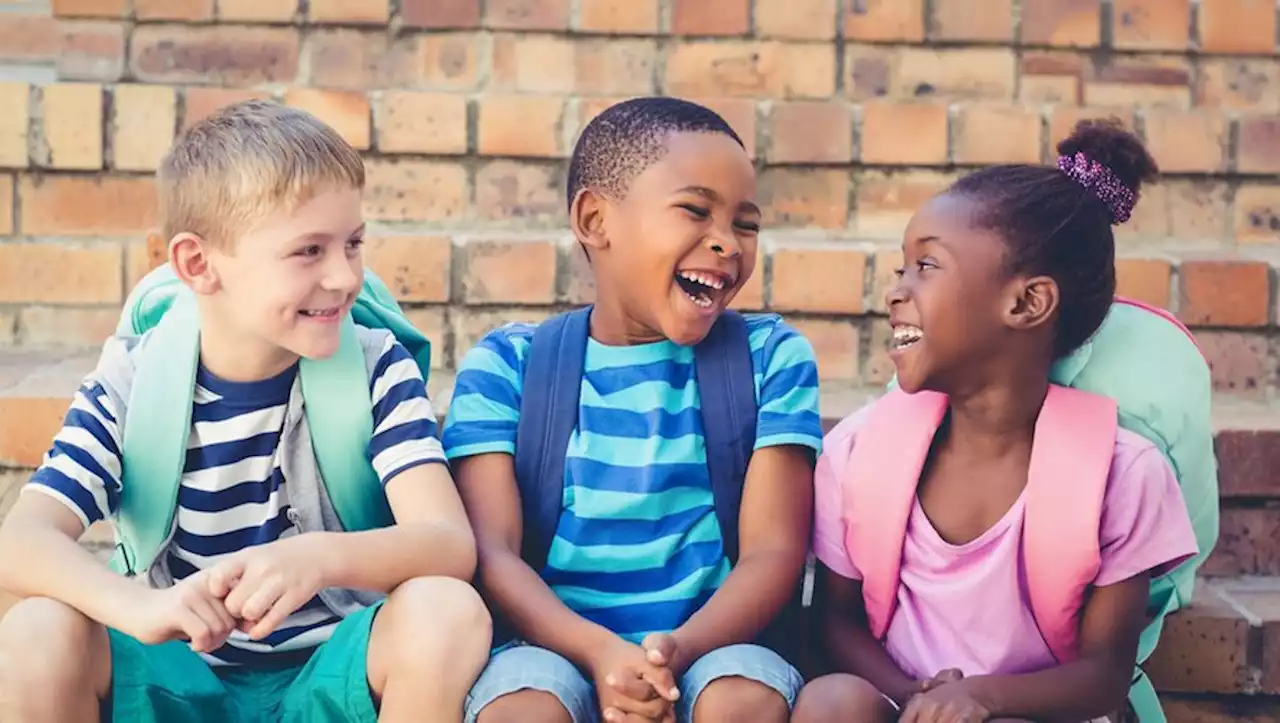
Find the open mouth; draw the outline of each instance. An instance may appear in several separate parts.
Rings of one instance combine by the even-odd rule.
[[[299,311],[299,314],[305,317],[323,320],[330,320],[337,317],[341,311],[341,307],[331,307],[319,309],[304,309]]]
[[[731,277],[717,273],[704,271],[677,271],[674,277],[676,282],[696,306],[705,309],[712,309],[724,290],[733,286],[734,281]]]
[[[892,350],[899,351],[909,348],[919,342],[923,337],[923,332],[919,327],[908,325],[901,325],[893,327],[893,335],[890,344]]]

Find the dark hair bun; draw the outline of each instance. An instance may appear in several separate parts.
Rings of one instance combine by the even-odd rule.
[[[1117,178],[1136,194],[1140,191],[1142,183],[1155,180],[1159,173],[1157,165],[1137,136],[1125,129],[1123,123],[1117,118],[1091,119],[1080,121],[1075,127],[1071,135],[1057,145],[1058,154],[1070,156],[1078,152],[1082,153],[1090,160],[1107,166]]]

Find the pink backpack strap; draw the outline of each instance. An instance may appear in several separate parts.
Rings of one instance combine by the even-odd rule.
[[[1037,421],[1029,469],[1023,537],[1023,550],[1032,612],[1048,646],[1059,663],[1076,657],[1081,611],[1085,595],[1100,567],[1100,521],[1118,427],[1118,404],[1111,398],[1053,384]]]
[[[1131,306],[1145,310],[1163,318],[1174,325],[1186,334],[1186,335],[1199,350],[1197,341],[1191,331],[1179,320],[1171,313],[1164,309],[1138,300],[1120,296],[1114,296],[1114,302]]]
[[[877,401],[859,430],[848,464],[848,477],[844,485],[843,513],[847,528],[846,545],[863,578],[863,595],[871,631],[878,640],[885,636],[894,610],[905,534],[919,479],[936,432],[948,409],[947,396],[932,392],[905,393],[895,388]]]

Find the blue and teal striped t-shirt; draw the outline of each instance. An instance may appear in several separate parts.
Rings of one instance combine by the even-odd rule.
[[[708,474],[693,349],[667,340],[634,346],[608,346],[588,340],[578,418],[567,452],[561,517],[541,576],[570,609],[630,640],[639,641],[650,632],[669,632],[685,622],[717,589],[729,572]],[[462,361],[441,439],[450,460],[489,452],[514,454],[524,368],[535,326],[512,323],[490,332]],[[782,444],[821,449],[817,364],[810,343],[776,315],[747,315],[758,408],[756,449]]]

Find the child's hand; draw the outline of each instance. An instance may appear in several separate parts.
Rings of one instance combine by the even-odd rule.
[[[921,682],[921,687],[920,692],[926,692],[945,683],[960,681],[964,677],[962,671],[958,669],[953,668],[951,669],[944,669],[931,678]]]
[[[323,587],[322,560],[305,534],[242,550],[209,570],[208,589],[211,594],[223,599],[227,612],[242,621],[239,626],[251,639],[259,640],[270,634],[291,614],[314,597]]]
[[[129,606],[125,613],[126,617],[115,626],[122,632],[145,644],[153,645],[174,640],[187,640],[195,652],[209,652],[221,647],[236,626],[236,620],[225,608],[222,600],[209,592],[205,573],[198,573],[168,588],[160,589],[140,588],[138,602]]]
[[[639,723],[643,721],[674,723],[674,707],[670,704],[678,698],[679,693],[669,668],[648,662],[645,648],[620,640],[602,650],[589,665],[604,719],[610,723]]]
[[[647,636],[642,642],[642,646],[646,652],[646,660],[653,665],[665,667],[672,671],[674,677],[679,674],[682,664],[679,660],[679,652],[677,643],[672,635],[665,633],[654,633]]]
[[[990,716],[989,710],[971,693],[968,681],[949,675],[950,680],[940,682],[941,674],[923,684],[930,688],[913,696],[908,702],[899,719],[899,723],[984,723]],[[942,671],[949,674],[953,671]]]

